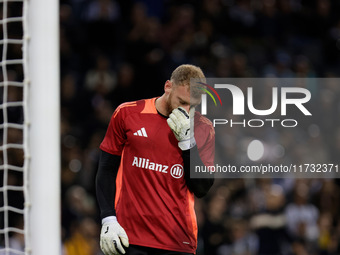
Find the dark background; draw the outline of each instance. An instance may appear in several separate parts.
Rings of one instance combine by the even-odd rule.
[[[60,5],[61,130],[62,247],[64,255],[92,255],[101,254],[99,246],[100,219],[95,197],[94,181],[98,163],[99,145],[103,138],[113,110],[122,102],[159,96],[163,93],[163,87],[174,68],[183,63],[190,63],[200,66],[208,77],[340,77],[340,2],[333,0],[201,0],[194,1],[154,0],[135,1],[131,0],[61,0]],[[197,254],[257,255],[303,255],[307,254],[324,255],[340,254],[339,181],[334,179],[233,179],[229,180],[218,180],[207,197],[197,201],[196,208],[199,227],[199,243]],[[293,135],[284,133],[281,139],[293,161],[307,153],[296,145],[300,139],[321,149],[314,155],[336,163],[340,154],[339,100],[340,94],[339,83],[327,86],[315,88],[318,99],[312,102],[317,105],[318,127],[312,126],[311,131]],[[237,129],[229,131],[222,145],[232,164],[238,160],[239,141],[246,135]],[[21,80],[23,72],[21,67],[10,67],[12,80]],[[8,60],[21,55],[20,47],[11,46],[8,50]],[[9,197],[12,204],[18,207],[23,207],[19,195],[11,193]],[[21,109],[13,110],[13,123],[22,123]],[[9,12],[14,15],[21,10],[15,3],[9,3]],[[22,29],[13,25],[11,37],[20,37]],[[14,172],[10,176],[13,183],[21,183],[22,176]],[[22,152],[12,152],[12,156],[20,166]],[[20,217],[13,216],[11,225],[21,225]],[[14,101],[23,95],[14,89],[11,94]],[[12,131],[12,139],[20,141],[22,134]],[[20,236],[13,235],[13,240],[21,242]]]

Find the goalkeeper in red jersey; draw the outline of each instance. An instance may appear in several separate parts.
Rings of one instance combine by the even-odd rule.
[[[200,68],[192,65],[181,65],[174,70],[170,79],[164,84],[164,93],[161,97],[125,103],[119,106],[113,114],[104,139],[100,145],[101,153],[96,181],[97,198],[101,212],[102,224],[100,239],[101,248],[105,255],[127,254],[132,255],[140,254],[144,255],[155,254],[169,255],[176,254],[195,254],[197,246],[197,225],[194,207],[194,196],[203,197],[213,184],[213,178],[190,179],[190,155],[192,166],[199,165],[214,166],[215,133],[210,121],[195,111],[195,106],[200,103],[202,89],[190,87],[190,78],[205,79],[204,74]]]

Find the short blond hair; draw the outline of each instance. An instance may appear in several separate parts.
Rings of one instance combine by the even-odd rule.
[[[188,86],[193,97],[199,97],[202,93],[203,95],[203,91],[201,88],[205,87],[199,83],[198,82],[199,81],[203,83],[206,81],[205,76],[203,72],[200,67],[194,65],[188,64],[184,64],[179,66],[172,72],[172,74],[170,79],[176,87],[177,86]],[[190,84],[190,79],[198,79],[196,83]]]

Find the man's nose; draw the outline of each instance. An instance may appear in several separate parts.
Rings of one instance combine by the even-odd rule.
[[[184,108],[187,112],[188,114],[190,110],[190,105],[185,105],[187,106],[182,106],[182,108]]]

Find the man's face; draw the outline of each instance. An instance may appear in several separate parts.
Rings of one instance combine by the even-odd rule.
[[[190,107],[194,107],[200,103],[200,99],[194,99],[190,97],[190,93],[189,88],[188,86],[177,86],[173,84],[169,84],[172,86],[169,90],[169,94],[167,102],[167,110],[169,114],[175,109],[179,107],[185,108],[184,109],[189,113]]]

